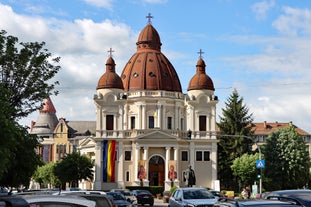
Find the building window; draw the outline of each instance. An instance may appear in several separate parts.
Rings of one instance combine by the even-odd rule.
[[[181,154],[181,160],[184,161],[188,161],[188,151],[182,151]]]
[[[112,115],[107,115],[106,118],[106,130],[114,130],[113,121],[114,123],[114,116]]]
[[[131,116],[131,120],[130,127],[131,129],[135,129],[135,116]]]
[[[210,152],[208,151],[196,151],[196,161],[210,161]]]
[[[206,131],[206,116],[199,116],[199,131]]]
[[[167,127],[168,129],[172,129],[172,117],[167,117]]]
[[[128,171],[126,171],[125,177],[125,181],[128,182],[130,181],[130,172]]]
[[[202,151],[196,151],[196,161],[202,161]]]
[[[210,161],[210,152],[208,151],[204,151],[203,154],[204,154],[203,159],[205,161]]]
[[[131,161],[131,151],[125,151],[125,161]]]
[[[150,129],[154,128],[154,117],[153,116],[149,116],[149,127]]]
[[[63,123],[61,123],[60,126],[60,132],[63,133]]]

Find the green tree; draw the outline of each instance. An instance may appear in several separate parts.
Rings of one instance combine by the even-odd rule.
[[[10,162],[6,164],[4,172],[0,178],[0,185],[5,186],[17,187],[22,184],[22,185],[27,186],[29,185],[30,179],[35,170],[37,166],[42,164],[42,161],[39,156],[35,150],[38,144],[36,136],[29,134],[27,129],[15,123],[14,130],[15,131],[11,131],[11,138],[13,143],[9,144],[10,148],[5,156]]]
[[[234,176],[236,176],[239,182],[239,187],[246,186],[253,182],[257,180],[258,169],[256,169],[256,160],[260,159],[259,158],[259,154],[257,153],[255,154],[245,154],[240,157],[236,158],[231,166],[232,171]]]
[[[10,115],[17,119],[23,117],[40,108],[40,104],[43,99],[51,95],[52,93],[56,94],[59,92],[54,89],[58,82],[58,81],[53,82],[49,81],[56,75],[60,68],[58,65],[52,65],[59,63],[60,57],[52,58],[50,53],[44,47],[45,43],[31,42],[27,43],[21,42],[19,44],[17,37],[6,35],[6,33],[3,29],[0,33],[0,83],[6,88],[10,89],[8,100],[14,110],[9,112],[13,113]]]
[[[71,154],[67,154],[61,161],[57,162],[57,163],[54,169],[54,173],[58,178],[61,182],[63,184],[67,183],[68,182],[71,187],[75,187],[77,186],[79,181],[83,180],[93,180],[93,168],[94,164],[92,160],[88,157],[86,155],[82,155],[81,156],[79,152],[74,152]]]
[[[18,38],[13,36],[7,35],[3,29],[0,33],[0,127],[0,151],[1,155],[0,164],[0,185],[15,186],[26,183],[39,163],[37,154],[35,152],[38,142],[36,136],[28,134],[27,128],[19,125],[18,120],[23,117],[38,109],[42,100],[52,94],[58,94],[54,89],[58,82],[50,82],[59,70],[60,66],[52,64],[59,62],[59,58],[52,58],[50,53],[44,47],[45,43],[32,42],[28,43],[18,42]]]
[[[59,179],[55,176],[54,171],[54,169],[56,165],[56,163],[51,162],[37,168],[33,176],[32,177],[35,181],[41,184],[44,183],[42,184],[53,186],[60,186],[61,183],[60,183]]]
[[[301,135],[296,131],[295,126],[289,126],[287,127],[276,131],[270,134],[267,139],[266,143],[263,147],[263,153],[265,157],[265,161],[264,176],[265,180],[264,184],[266,190],[289,189],[301,188],[302,187],[309,182],[310,175],[309,173],[310,163],[310,159],[308,151],[306,150],[306,146]]]
[[[243,98],[239,96],[238,92],[235,89],[225,104],[225,108],[222,109],[222,115],[224,116],[219,116],[220,120],[217,124],[219,128],[219,133],[218,140],[219,138],[218,149],[218,176],[220,180],[222,187],[225,189],[239,190],[237,182],[232,172],[231,166],[234,159],[241,156],[245,153],[250,153],[253,141],[244,137],[249,137],[253,135],[252,126],[253,119],[251,114],[249,114],[249,110],[243,103]],[[230,136],[224,136],[226,135],[232,135]]]

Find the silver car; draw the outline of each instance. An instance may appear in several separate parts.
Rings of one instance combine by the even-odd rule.
[[[175,190],[169,200],[169,207],[182,207],[186,206],[199,207],[212,207],[217,201],[217,200],[212,193],[207,190],[206,188],[198,187],[188,187],[186,188],[179,188]]]
[[[65,196],[49,195],[51,196],[43,195],[34,195],[36,196],[30,195],[32,196],[22,196],[22,198],[26,200],[30,207],[96,207],[96,202],[94,201],[88,200],[84,198],[80,197],[69,197]]]

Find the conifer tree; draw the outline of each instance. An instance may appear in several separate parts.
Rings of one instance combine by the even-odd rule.
[[[219,133],[218,140],[219,138],[218,149],[218,177],[220,180],[221,184],[225,189],[238,190],[238,185],[234,176],[232,172],[231,166],[235,158],[240,157],[245,153],[250,153],[253,142],[252,140],[245,138],[253,135],[252,126],[253,119],[251,114],[249,114],[249,110],[243,102],[243,98],[239,96],[238,92],[235,89],[230,96],[225,104],[225,108],[222,109],[222,116],[219,116],[220,120],[217,124],[219,128]]]

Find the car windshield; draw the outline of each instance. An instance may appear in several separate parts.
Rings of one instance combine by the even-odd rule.
[[[211,193],[206,190],[184,190],[183,195],[184,199],[210,199],[215,197],[211,194]]]
[[[108,194],[112,196],[114,200],[126,200],[122,194],[116,193],[109,194],[111,193]]]

